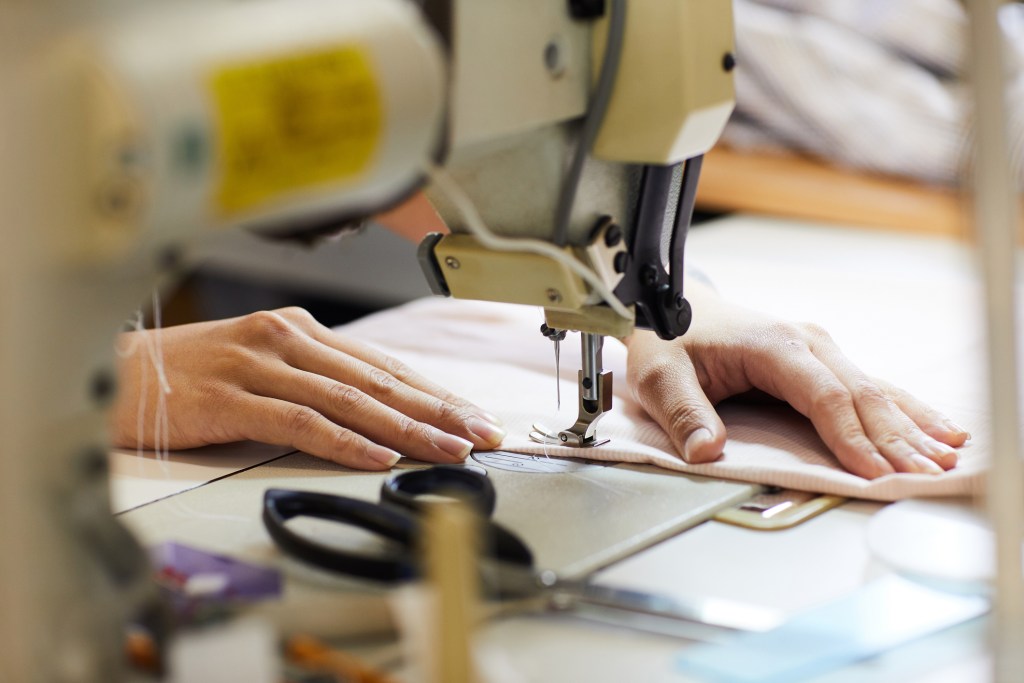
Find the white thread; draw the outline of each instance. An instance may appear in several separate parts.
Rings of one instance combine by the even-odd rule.
[[[148,334],[145,327],[143,314],[140,309],[127,323],[133,330],[126,348],[115,347],[116,354],[122,359],[129,359],[139,354],[140,345],[145,348],[145,355],[140,356],[139,395],[136,418],[136,455],[142,458],[145,448],[145,420],[148,403],[149,375],[149,365],[153,366],[158,384],[153,429],[153,449],[158,460],[165,460],[169,459],[170,445],[169,418],[166,396],[171,393],[171,387],[167,377],[163,357],[161,311],[159,293],[155,289],[152,297],[153,307],[154,329]]]
[[[154,289],[152,297],[153,309],[153,328],[152,335],[147,335],[147,346],[158,381],[157,403],[154,418],[154,447],[157,453],[157,457],[163,460],[169,459],[170,444],[169,425],[169,420],[166,397],[171,393],[171,388],[166,376],[163,359],[162,338],[161,308],[158,288]]]
[[[138,361],[140,369],[138,390],[139,396],[136,414],[136,456],[142,459],[144,451],[144,426],[145,413],[148,401],[148,368],[147,357],[140,357]],[[141,344],[145,343],[145,334],[144,317],[141,310],[137,310],[133,318],[125,321],[125,325],[131,328],[131,332],[128,336],[129,344],[125,349],[115,344],[115,353],[123,360],[131,359],[137,355]]]
[[[427,164],[426,173],[439,190],[443,192],[459,213],[465,223],[467,228],[485,247],[497,251],[517,251],[531,253],[549,257],[568,268],[589,284],[605,303],[624,319],[633,320],[633,315],[629,310],[613,293],[595,272],[567,253],[551,244],[538,239],[526,238],[510,238],[494,234],[487,226],[472,201],[444,169],[434,164]]]
[[[196,489],[190,489],[168,497],[164,501],[169,507],[168,513],[175,513],[178,517],[185,518],[192,517],[204,520],[214,520],[232,522],[240,522],[249,526],[250,536],[254,534],[259,535],[259,531],[253,531],[251,527],[253,520],[252,516],[232,514],[222,514],[209,512],[193,507],[183,500],[185,495]]]
[[[149,367],[148,354],[139,356],[140,375],[139,400],[136,418],[136,448],[138,456],[142,456],[145,446],[145,417],[148,401]],[[145,329],[140,310],[136,331],[136,337],[145,343]]]
[[[125,359],[130,358],[136,354],[140,341],[140,335],[129,335],[130,342],[127,348],[123,349],[115,344],[115,352],[120,358]],[[134,318],[125,321],[125,326],[130,327],[133,332],[137,332],[143,329],[142,320],[143,318],[141,310],[136,310]]]

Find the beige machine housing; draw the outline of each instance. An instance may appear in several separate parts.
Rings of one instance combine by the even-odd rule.
[[[571,19],[564,5],[539,0],[504,3],[499,0],[455,0],[453,111],[455,126],[447,169],[472,200],[488,227],[498,235],[551,240],[555,230],[557,206],[568,163],[577,143],[590,89],[602,62],[609,23],[608,16],[589,23]],[[634,218],[641,164],[672,165],[706,152],[718,138],[734,106],[732,9],[730,0],[630,0],[626,5],[625,38],[615,86],[600,132],[585,165],[569,223],[569,241],[582,261],[599,272],[610,287],[616,283],[615,271],[599,270],[586,251],[596,245],[595,227],[603,216],[610,216],[628,231]],[[565,276],[565,269],[532,254],[491,251],[460,234],[438,240],[434,250],[453,297],[543,305],[549,320],[574,330],[623,336],[632,331],[633,321],[621,321],[596,299],[586,284]],[[454,234],[470,231],[461,213],[446,196],[427,188],[428,195]],[[535,58],[496,59],[515,45],[519,52],[534,50]],[[479,62],[459,59],[482,45],[492,45]],[[443,263],[457,252],[459,262],[473,263],[473,268],[452,269]],[[557,301],[544,295],[553,291],[563,294]]]
[[[633,163],[671,164],[707,152],[720,136],[736,102],[731,71],[735,63],[732,2],[692,0],[671,3],[660,0],[630,0],[626,26],[625,47],[614,94],[593,149],[594,156],[602,159]],[[594,64],[603,56],[607,33],[607,18],[594,31]]]

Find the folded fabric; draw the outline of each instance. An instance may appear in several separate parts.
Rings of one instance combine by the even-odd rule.
[[[626,382],[626,349],[615,339],[605,340],[604,367],[614,373],[614,408],[599,424],[598,433],[612,442],[589,450],[537,444],[527,436],[535,421],[558,430],[572,425],[576,414],[576,374],[580,366],[579,335],[570,334],[562,344],[560,373],[561,410],[557,409],[554,346],[537,331],[544,319],[539,308],[430,298],[370,316],[338,329],[379,347],[427,377],[501,417],[509,433],[501,448],[518,452],[648,464],[699,475],[852,497],[890,501],[908,497],[974,495],[982,491],[985,460],[980,428],[984,426],[983,415],[945,408],[955,420],[971,425],[976,437],[962,451],[958,467],[942,475],[894,474],[870,481],[846,472],[821,441],[808,420],[786,406],[728,403],[718,407],[730,435],[722,458],[712,463],[690,466],[679,457],[664,431],[639,406]]]

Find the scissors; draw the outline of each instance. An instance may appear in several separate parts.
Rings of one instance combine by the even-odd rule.
[[[781,623],[782,615],[762,608],[713,599],[681,600],[560,577],[553,571],[535,569],[532,552],[522,539],[491,519],[497,498],[489,477],[466,467],[442,466],[400,472],[383,481],[379,503],[323,493],[277,489],[264,492],[263,521],[272,539],[288,554],[318,568],[393,586],[420,577],[418,558],[422,514],[437,496],[462,500],[482,518],[482,540],[480,573],[485,594],[513,606],[501,613],[514,613],[533,609],[563,611],[635,629],[704,640],[716,640],[732,630],[766,630]],[[352,526],[392,541],[387,549],[372,553],[326,545],[289,527],[287,521],[299,517],[312,517]]]
[[[484,521],[482,555],[497,561],[526,568],[533,567],[533,554],[520,538],[491,520],[496,502],[496,495],[491,481],[484,475],[464,467],[438,466],[430,468],[405,471],[392,476],[382,484],[379,504],[336,495],[270,488],[264,495],[263,521],[272,539],[287,553],[316,567],[385,584],[396,584],[419,577],[418,557],[421,517],[430,503],[427,497],[456,498],[468,504]],[[290,528],[286,523],[290,519],[303,516],[318,518],[359,528],[394,542],[388,549],[374,554],[324,545]]]

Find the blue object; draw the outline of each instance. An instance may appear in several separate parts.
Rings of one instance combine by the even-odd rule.
[[[989,610],[988,601],[981,597],[940,592],[894,575],[877,580],[848,596],[797,616],[779,627],[766,632],[742,634],[725,643],[696,646],[683,652],[678,659],[681,671],[717,683],[792,683],[870,658],[903,644],[984,614]]]

